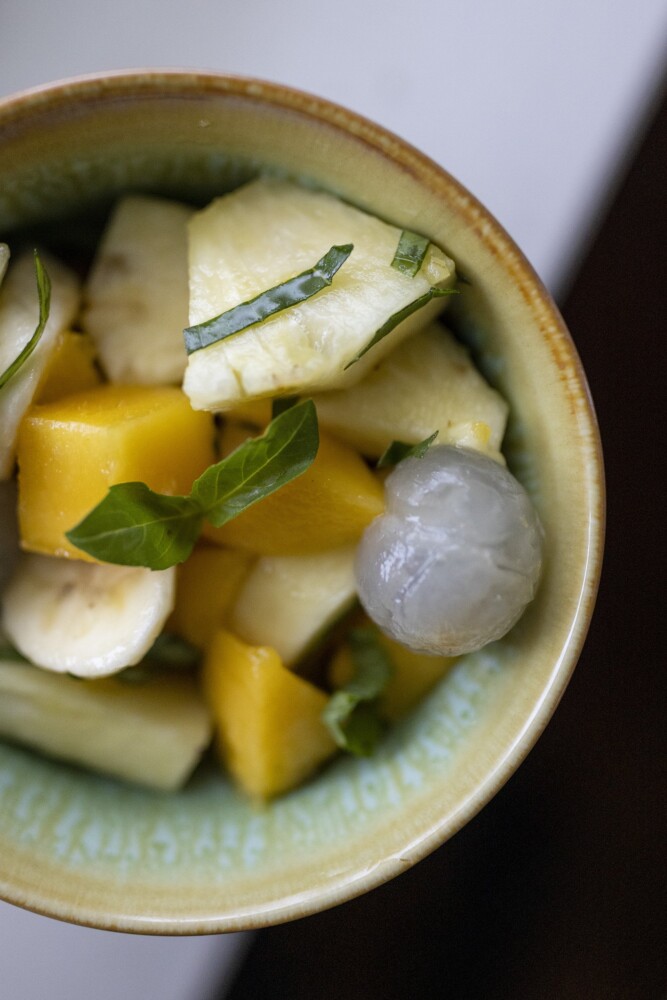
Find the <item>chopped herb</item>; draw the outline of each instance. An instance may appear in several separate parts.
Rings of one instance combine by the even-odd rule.
[[[364,346],[360,352],[345,365],[344,370],[349,368],[363,357],[367,352],[396,328],[402,321],[427,304],[433,299],[458,293],[457,289],[432,286],[428,291],[393,314],[389,318],[377,331],[371,340]]]
[[[338,746],[358,756],[371,755],[385,727],[377,711],[377,701],[391,677],[393,670],[390,658],[379,642],[375,632],[368,628],[358,628],[351,631],[348,638],[355,673],[351,680],[332,695],[323,711],[323,719]]]
[[[313,267],[290,279],[261,293],[253,299],[238,305],[209,320],[184,330],[185,345],[188,354],[209,346],[258,323],[283,310],[305,301],[332,283],[333,277],[352,252],[353,244],[332,247]]]
[[[411,444],[396,440],[391,443],[379,459],[375,468],[380,468],[397,465],[401,461],[408,457],[420,458],[424,455],[437,436],[439,432],[435,431],[431,436],[416,444]]]
[[[19,354],[4,372],[0,374],[0,389],[2,389],[19,370],[32,354],[42,336],[49,316],[51,285],[50,280],[37,252],[34,250],[34,259],[39,305],[39,315],[37,327],[29,340]]]
[[[221,526],[305,471],[316,457],[319,441],[316,410],[312,400],[305,400],[275,418],[261,437],[250,439],[221,461],[209,467],[195,482],[189,496],[170,496],[154,492],[145,483],[125,483],[112,486],[103,500],[66,536],[75,546],[102,561],[124,565],[143,566],[155,570],[164,569],[184,561],[192,550],[205,518],[216,526]]]
[[[402,230],[391,266],[397,270],[411,277],[415,276],[421,268],[430,244],[429,239],[413,232],[408,230]]]
[[[197,667],[201,659],[201,653],[188,642],[176,635],[169,633],[162,633],[139,664],[126,668],[115,675],[116,679],[126,683],[139,684],[145,683],[168,674],[181,673],[190,671]]]

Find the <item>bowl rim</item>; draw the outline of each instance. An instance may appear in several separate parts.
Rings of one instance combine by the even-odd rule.
[[[127,932],[182,935],[257,928],[311,914],[361,895],[417,863],[461,829],[501,789],[529,753],[550,720],[570,680],[584,644],[592,616],[601,576],[605,529],[605,496],[604,463],[597,419],[586,377],[573,341],[548,290],[504,228],[467,188],[435,161],[386,128],[334,102],[293,87],[248,76],[213,71],[159,67],[90,73],[43,84],[0,98],[0,144],[4,126],[10,129],[50,110],[72,108],[110,98],[202,96],[207,93],[231,96],[299,113],[364,142],[414,176],[432,192],[457,203],[458,209],[467,215],[483,243],[505,252],[514,279],[529,297],[535,315],[548,316],[552,353],[566,359],[570,374],[580,390],[587,427],[588,510],[587,543],[576,610],[568,634],[546,684],[525,721],[496,763],[454,812],[417,835],[398,855],[362,871],[354,870],[325,886],[261,907],[235,917],[143,919],[105,915],[103,907],[72,913],[68,906],[49,905],[48,898],[26,900],[22,893],[4,889],[1,899],[40,914],[93,927]]]

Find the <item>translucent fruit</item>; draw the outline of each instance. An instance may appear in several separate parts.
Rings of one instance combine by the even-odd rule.
[[[541,568],[542,528],[527,493],[507,469],[482,454],[463,448],[443,446],[431,448],[424,457],[403,460],[386,481],[387,511],[366,529],[358,550],[356,572],[360,599],[369,615],[385,633],[413,650],[439,655],[456,655],[475,650],[507,633],[535,594]]]

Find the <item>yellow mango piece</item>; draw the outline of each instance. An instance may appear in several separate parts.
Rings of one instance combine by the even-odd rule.
[[[17,451],[19,467],[19,523],[22,548],[51,555],[93,560],[66,539],[64,533],[74,527],[105,497],[111,484],[141,480],[157,492],[172,494],[189,493],[193,481],[214,459],[212,416],[195,412],[179,388],[104,385],[29,409],[20,426]]]
[[[380,643],[390,657],[393,668],[393,674],[379,701],[379,708],[382,715],[390,721],[394,721],[405,715],[419,703],[447,672],[455,661],[456,657],[436,657],[414,652],[378,632],[378,638]],[[349,646],[344,643],[333,656],[329,668],[329,681],[333,689],[340,688],[352,678],[354,670]]]
[[[95,364],[96,351],[92,340],[88,335],[66,330],[61,333],[54,351],[50,357],[40,383],[35,399],[35,403],[47,403],[81,391],[89,389],[101,384],[102,377]]]
[[[318,453],[312,465],[301,475],[218,529],[206,523],[203,536],[217,543],[269,556],[302,555],[337,548],[355,542],[372,520],[384,510],[383,486],[358,454],[328,435],[321,433]],[[221,437],[222,455],[226,454],[248,437],[247,430],[230,424]]]
[[[167,632],[173,632],[189,642],[198,649],[206,648],[215,631],[227,623],[227,616],[235,602],[253,560],[250,554],[217,546],[198,546],[184,563],[177,567],[177,575],[175,607],[165,627]]]
[[[217,740],[222,761],[239,785],[252,796],[266,798],[285,792],[301,783],[324,761],[336,752],[336,746],[321,717],[328,698],[326,694],[285,667],[275,650],[266,646],[250,646],[223,629],[214,636],[204,663],[202,676],[204,693],[217,725]]]

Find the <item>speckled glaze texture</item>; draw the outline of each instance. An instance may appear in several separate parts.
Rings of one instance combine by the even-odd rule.
[[[469,343],[486,375],[509,397],[512,415],[505,448],[511,466],[533,498],[545,529],[546,568],[536,600],[507,638],[463,659],[419,709],[389,734],[377,755],[368,760],[340,759],[299,790],[261,808],[245,800],[220,775],[203,768],[184,792],[172,796],[153,794],[90,775],[13,747],[0,745],[0,894],[9,901],[60,918],[99,927],[146,933],[208,933],[260,926],[308,914],[353,897],[400,873],[450,837],[493,796],[524,758],[554,712],[579,655],[592,613],[601,566],[604,520],[603,469],[597,425],[577,354],[551,299],[517,248],[478,202],[445,171],[394,136],[350,112],[303,93],[255,80],[159,70],[82,79],[22,94],[0,103],[0,236],[11,244],[12,231],[108,201],[123,190],[149,190],[200,202],[264,170],[319,185],[400,225],[429,235],[450,254],[467,280],[451,314],[458,334]]]

